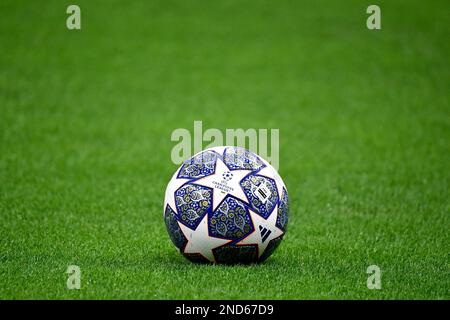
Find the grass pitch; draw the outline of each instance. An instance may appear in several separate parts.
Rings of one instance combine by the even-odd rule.
[[[366,27],[368,1],[141,1],[76,1],[81,8],[82,31],[68,31],[65,26],[67,1],[28,2],[2,1],[0,8],[0,299],[40,298],[49,299],[107,298],[186,299],[312,299],[346,298],[357,299],[448,299],[450,286],[449,263],[449,141],[450,137],[449,92],[449,14],[447,1],[381,1],[382,30],[370,31]],[[170,162],[171,132],[177,128],[192,128],[194,120],[201,120],[206,128],[280,128],[280,172],[289,190],[291,208],[289,230],[281,246],[265,264],[249,266],[209,266],[192,264],[176,252],[168,237],[162,217],[162,203],[166,184],[177,167]],[[382,290],[368,290],[366,268],[374,263],[382,269]],[[81,266],[81,290],[66,289],[67,265]]]

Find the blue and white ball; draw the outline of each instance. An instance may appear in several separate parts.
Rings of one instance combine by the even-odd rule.
[[[231,264],[261,262],[268,258],[280,243],[286,231],[289,208],[287,189],[278,173],[266,160],[243,148],[222,146],[206,149],[183,163],[173,176],[166,189],[164,205],[164,218],[169,235],[173,243],[185,257],[194,262],[221,263]]]

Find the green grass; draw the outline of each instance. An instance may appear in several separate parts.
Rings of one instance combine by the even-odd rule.
[[[0,299],[148,298],[153,299],[193,298],[358,299],[450,299],[450,211],[449,205],[450,117],[449,95],[450,17],[447,1],[381,1],[382,31],[368,31],[365,25],[367,1],[141,1],[77,1],[82,11],[82,31],[68,31],[65,27],[67,1],[2,1],[0,7]],[[177,253],[168,236],[162,217],[162,204],[166,184],[177,167],[170,160],[172,130],[182,127],[192,129],[194,120],[202,120],[205,128],[280,128],[280,172],[289,190],[291,205],[289,230],[281,246],[265,264],[250,266],[209,266],[192,264]],[[66,289],[66,267],[74,263],[82,268],[82,287],[79,291]],[[373,263],[382,269],[382,290],[368,290],[366,268]]]

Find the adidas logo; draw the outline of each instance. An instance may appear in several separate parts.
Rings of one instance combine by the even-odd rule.
[[[260,233],[262,240],[263,243],[271,233],[272,232],[268,229],[264,227],[260,226],[259,227]]]

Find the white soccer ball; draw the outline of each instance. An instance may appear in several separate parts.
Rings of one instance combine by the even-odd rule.
[[[279,174],[266,160],[243,148],[222,146],[206,149],[183,163],[173,176],[166,189],[164,204],[164,218],[169,235],[172,241],[182,254],[190,260],[196,262],[228,263],[226,264],[261,262],[268,258],[280,243],[286,231],[289,207],[287,190]]]

